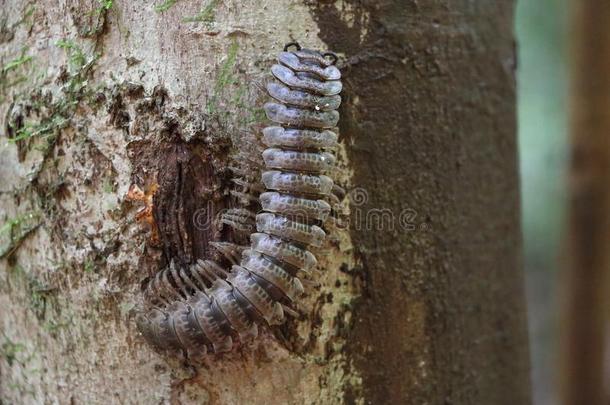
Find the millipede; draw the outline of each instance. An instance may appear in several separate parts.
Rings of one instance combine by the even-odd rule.
[[[304,293],[304,276],[311,275],[318,262],[313,250],[323,245],[326,237],[323,224],[329,217],[336,187],[331,177],[336,161],[334,153],[339,136],[331,130],[338,124],[342,85],[340,70],[336,67],[337,57],[334,53],[305,49],[295,42],[286,45],[271,68],[273,79],[265,87],[272,100],[264,104],[265,115],[274,124],[263,129],[260,136],[261,148],[251,144],[233,169],[236,176],[234,182],[239,189],[232,192],[243,204],[224,213],[221,222],[249,235],[249,246],[226,242],[211,242],[212,247],[220,253],[227,265],[209,259],[196,261],[187,266],[180,266],[172,262],[148,281],[144,289],[146,308],[137,315],[137,327],[149,343],[163,350],[181,349],[191,356],[231,351],[236,341],[247,342],[257,337],[260,325],[277,325],[284,321],[286,313],[297,315],[292,307]],[[248,160],[257,160],[251,164],[262,166],[255,179],[252,170],[247,169]],[[246,207],[250,204],[256,205],[258,214]],[[257,157],[253,159],[252,150],[257,150]]]

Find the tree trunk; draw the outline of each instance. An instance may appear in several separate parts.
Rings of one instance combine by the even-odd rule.
[[[71,0],[62,3],[9,1],[3,6],[0,37],[3,58],[0,116],[4,117],[4,150],[0,158],[1,188],[1,320],[0,398],[6,403],[295,403],[524,404],[529,402],[528,363],[521,267],[515,120],[515,62],[511,1],[371,2],[208,1],[196,3],[167,0],[163,3]],[[311,289],[301,305],[305,318],[266,331],[251,347],[197,364],[151,350],[136,330],[132,314],[141,302],[140,282],[162,268],[167,256],[182,251],[185,260],[208,255],[207,241],[224,236],[217,228],[201,230],[183,218],[214,213],[223,207],[228,157],[244,131],[257,131],[261,125],[260,108],[266,97],[259,89],[277,53],[291,39],[315,49],[331,49],[341,55],[344,76],[339,183],[348,189],[350,198],[345,203],[350,227],[335,226],[321,261],[320,286]],[[203,201],[220,203],[208,210]],[[166,229],[179,229],[168,239]]]
[[[608,187],[610,172],[610,94],[608,90],[610,86],[610,31],[607,22],[610,17],[610,7],[603,1],[573,2],[573,57],[571,89],[571,143],[569,237],[569,253],[566,271],[567,302],[564,335],[564,351],[563,400],[565,404],[607,404],[610,399],[608,363],[608,331],[610,295],[610,254],[607,247],[610,242],[610,191]]]

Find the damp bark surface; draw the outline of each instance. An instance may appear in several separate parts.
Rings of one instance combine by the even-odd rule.
[[[341,20],[341,10],[332,5],[311,5],[323,39],[329,48],[348,55],[344,74],[346,85],[340,132],[347,137],[349,159],[352,163],[354,184],[365,196],[355,206],[351,230],[366,287],[356,309],[348,349],[363,377],[364,396],[369,403],[522,404],[529,402],[529,370],[521,262],[515,104],[515,45],[512,32],[513,2],[418,2],[414,1],[346,2],[344,8],[355,10],[351,21]],[[398,223],[392,230],[382,217],[370,214],[376,210],[387,210]]]
[[[340,2],[278,1],[126,2],[85,0],[24,2],[8,0],[0,12],[0,116],[1,120],[0,194],[0,402],[54,403],[365,404],[502,404],[529,403],[529,385],[521,268],[514,97],[515,56],[512,35],[512,2],[422,1]],[[188,360],[178,353],[158,353],[149,347],[135,329],[134,314],[142,302],[141,284],[173,260],[179,264],[212,256],[209,241],[246,240],[219,225],[216,214],[236,203],[231,198],[231,154],[241,147],[242,133],[259,131],[267,123],[260,107],[268,99],[263,90],[276,54],[293,39],[307,47],[338,52],[343,75],[338,182],[347,192],[319,258],[321,271],[299,306],[301,317],[265,331],[255,343],[224,356]]]

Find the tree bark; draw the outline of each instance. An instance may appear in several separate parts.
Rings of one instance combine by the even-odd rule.
[[[562,399],[565,404],[607,404],[610,399],[610,392],[607,388],[608,375],[607,362],[608,337],[610,278],[610,255],[607,248],[610,238],[610,192],[608,188],[608,179],[610,175],[610,95],[607,90],[610,86],[610,78],[607,73],[610,68],[610,31],[606,23],[610,17],[610,7],[603,1],[574,2],[572,6],[573,40],[571,87],[571,142],[569,224],[568,232],[569,252],[565,274],[567,298],[563,346],[565,355],[563,364]]]
[[[73,0],[61,3],[8,1],[2,11],[0,38],[3,60],[0,112],[5,148],[0,157],[1,191],[1,321],[0,397],[4,402],[58,403],[293,403],[524,404],[529,402],[528,364],[521,263],[515,121],[515,57],[512,27],[513,1],[369,2],[214,1],[158,3]],[[268,331],[251,347],[193,366],[178,357],[152,352],[135,329],[132,313],[141,300],[140,283],[163,266],[163,245],[184,253],[185,260],[210,254],[204,244],[222,233],[201,234],[184,220],[202,211],[204,199],[222,204],[228,157],[243,131],[255,131],[261,126],[260,107],[266,96],[259,89],[278,50],[293,39],[313,49],[331,49],[341,55],[344,75],[339,183],[349,190],[348,227],[336,227],[321,260],[320,284],[303,300],[304,317]],[[167,214],[158,230],[150,212],[161,205]],[[176,227],[175,238],[164,244],[165,228]]]

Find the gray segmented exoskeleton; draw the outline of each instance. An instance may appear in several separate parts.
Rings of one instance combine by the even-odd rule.
[[[163,349],[182,349],[193,355],[209,352],[224,352],[232,349],[234,337],[244,342],[258,335],[257,323],[278,324],[283,321],[285,308],[301,296],[304,290],[300,277],[316,266],[317,261],[310,248],[322,246],[326,235],[321,226],[331,212],[330,200],[334,181],[326,175],[334,168],[335,158],[332,152],[337,144],[337,135],[329,129],[337,126],[342,85],[334,54],[302,49],[297,43],[288,44],[271,70],[276,80],[267,85],[268,94],[275,100],[264,105],[267,117],[277,125],[264,128],[262,139],[267,148],[261,153],[264,166],[257,192],[261,211],[255,218],[257,232],[250,234],[250,247],[241,247],[227,243],[212,244],[234,264],[228,271],[211,260],[201,260],[187,268],[177,268],[172,264],[149,282],[144,293],[152,308],[138,315],[138,327],[149,342]],[[247,209],[235,209],[224,216],[223,221],[241,231],[250,214]],[[252,198],[248,192],[237,191],[233,193],[245,201]],[[252,189],[258,188],[244,180],[236,180],[236,184]]]

